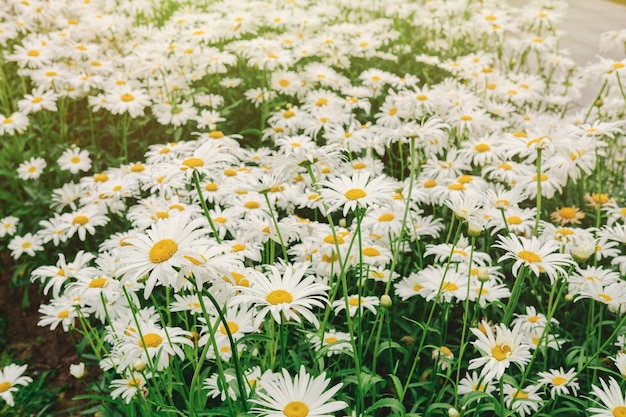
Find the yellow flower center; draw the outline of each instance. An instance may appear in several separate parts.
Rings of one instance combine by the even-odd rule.
[[[127,385],[129,387],[139,387],[141,384],[141,379],[137,378],[133,378],[128,380]]]
[[[154,263],[160,263],[164,262],[168,260],[177,252],[178,248],[176,242],[171,239],[162,239],[154,244],[152,248],[150,249],[149,254],[150,261]]]
[[[32,245],[32,243],[30,242],[26,242],[22,243],[22,248],[26,249],[31,247]]]
[[[473,119],[474,118],[470,115],[462,115],[460,119],[462,121],[472,121]]]
[[[473,179],[471,175],[463,175],[457,179],[458,182],[462,184],[466,184],[471,182]]]
[[[612,415],[615,417],[626,417],[626,407],[624,406],[616,406],[612,411]]]
[[[458,286],[454,283],[450,282],[444,282],[441,289],[443,290],[441,291],[450,291],[450,292],[458,290]]]
[[[286,417],[306,417],[309,412],[309,408],[305,403],[298,401],[289,402],[284,408],[283,412]]]
[[[146,169],[145,168],[142,164],[136,164],[132,166],[130,170],[132,172],[142,172]]]
[[[575,209],[569,207],[565,207],[559,210],[559,214],[562,218],[567,219],[571,219],[576,218],[576,214],[577,214]]]
[[[204,166],[204,162],[199,158],[193,157],[187,159],[182,162],[182,166],[183,165],[189,168],[194,169],[198,167]]]
[[[218,184],[214,183],[209,183],[204,187],[206,191],[213,192],[217,191],[219,187]]]
[[[542,182],[547,180],[548,178],[548,176],[546,174],[542,173],[539,178],[539,181]],[[535,183],[538,179],[537,175],[535,174],[533,177],[533,181],[535,181]]]
[[[213,219],[213,222],[222,224],[226,223],[227,219],[224,217],[217,217]]]
[[[349,305],[353,307],[359,306],[361,303],[361,299],[358,297],[353,297],[349,299]]]
[[[395,216],[393,214],[389,213],[386,213],[379,216],[378,221],[381,222],[388,222],[394,220]]]
[[[158,211],[155,213],[158,219],[164,219],[169,218],[169,214],[166,212],[162,211]]]
[[[430,179],[424,182],[424,187],[427,188],[432,188],[436,186],[437,184],[438,183],[434,180]]]
[[[320,98],[316,101],[315,105],[319,107],[323,106],[328,104],[328,99],[324,98]]]
[[[89,286],[91,288],[104,288],[107,282],[107,278],[103,277],[99,277],[90,281]]]
[[[522,251],[518,253],[518,258],[519,258],[529,263],[537,263],[541,262],[541,257],[533,252],[525,250]]]
[[[208,136],[213,139],[220,139],[224,137],[225,136],[223,132],[218,130],[213,130],[215,131],[211,131]]]
[[[501,361],[505,360],[506,359],[511,355],[512,352],[511,347],[505,344],[499,344],[501,345],[497,345],[492,348],[492,355],[496,360]]]
[[[448,189],[452,191],[462,191],[466,189],[463,183],[457,182],[455,183],[453,183],[448,186]]]
[[[38,57],[40,55],[39,51],[35,50],[30,50],[27,52],[27,56],[32,57]]]
[[[338,341],[338,338],[337,338],[333,336],[329,336],[324,339],[325,344],[329,344],[334,343]]]
[[[80,157],[76,156],[73,156],[70,161],[73,163],[79,163],[81,161]]]
[[[615,62],[617,63],[613,63],[612,66],[615,69],[619,69],[624,68],[625,64],[621,62]]]
[[[396,107],[392,107],[388,112],[389,115],[392,116],[393,116],[397,113],[398,109]]]
[[[507,218],[507,223],[513,225],[517,225],[522,224],[523,221],[520,217],[516,216],[510,216],[508,217]]]
[[[362,250],[362,254],[365,256],[373,257],[378,256],[380,255],[380,251],[377,249],[373,247],[367,247]]]
[[[489,145],[484,143],[480,143],[476,145],[475,145],[474,149],[478,152],[481,153],[489,151],[491,149]]]
[[[143,336],[143,341],[140,339],[138,343],[139,347],[154,348],[160,346],[163,340],[161,336],[155,333],[149,333],[144,335]]]
[[[239,329],[239,327],[236,322],[227,321],[228,329],[232,335],[233,334],[236,333]],[[221,325],[220,326],[220,331],[223,335],[227,335],[228,334],[225,326],[223,324]]]
[[[334,245],[336,243],[342,245],[345,241],[341,236],[337,235],[336,238],[332,235],[326,235],[323,240],[325,243]]]
[[[362,162],[358,162],[354,164],[353,163],[353,168],[356,169],[363,169],[367,167],[367,164],[366,164]]]
[[[278,289],[280,290],[274,290],[269,293],[266,297],[266,301],[271,304],[276,305],[286,303],[291,303],[293,300],[293,296],[287,291]]]
[[[257,209],[261,206],[260,205],[258,202],[254,201],[249,201],[244,204],[244,206],[245,208],[250,209]]]
[[[563,384],[567,381],[567,379],[561,376],[556,376],[552,378],[552,382],[554,386],[559,386]]]
[[[133,95],[128,93],[125,93],[120,97],[123,102],[129,102],[134,101],[134,97]]]
[[[344,195],[348,200],[352,200],[352,201],[360,199],[366,197],[367,193],[362,189],[350,189],[344,193]]]
[[[72,222],[73,225],[78,225],[82,226],[88,223],[89,219],[86,216],[80,215],[75,217],[74,218]]]
[[[238,175],[237,174],[237,172],[233,169],[225,169],[223,174],[230,177]]]
[[[539,316],[535,315],[534,316],[530,316],[527,320],[531,323],[535,323],[539,320]]]
[[[242,251],[246,249],[246,247],[245,245],[240,243],[237,243],[231,246],[231,247],[234,252],[238,252]]]
[[[523,392],[525,391],[519,390],[513,394],[513,397],[516,399],[528,399],[529,397],[528,393]]]
[[[3,381],[5,382],[0,383],[0,393],[6,392],[6,391],[10,389],[12,385],[11,382],[7,381]]]
[[[420,291],[424,288],[423,286],[419,284],[415,284],[412,289],[416,292],[416,293]]]
[[[283,87],[287,87],[291,84],[289,80],[285,79],[281,79],[280,81],[279,79],[279,85]]]
[[[603,293],[600,293],[596,295],[607,303],[611,301],[612,299],[612,297],[607,294]]]

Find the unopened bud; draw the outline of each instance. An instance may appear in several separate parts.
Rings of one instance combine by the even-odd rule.
[[[448,416],[451,417],[459,417],[460,415],[459,411],[454,408],[449,408],[448,411]]]
[[[585,262],[595,251],[595,246],[588,241],[584,241],[576,247],[573,254],[574,259],[578,262]]]
[[[489,281],[489,269],[486,267],[480,267],[478,268],[477,277],[480,282],[485,282]]]
[[[69,371],[71,375],[78,379],[80,379],[84,377],[85,373],[85,364],[82,362],[78,364],[70,364]]]
[[[574,297],[574,294],[570,293],[569,293],[564,296],[564,299],[569,302],[573,301]]]
[[[346,219],[345,218],[341,218],[338,223],[340,227],[346,227],[347,223]]]
[[[134,371],[139,372],[141,372],[145,370],[147,365],[146,362],[145,362],[141,360],[137,360],[133,365],[133,367]]]
[[[384,308],[388,308],[392,306],[392,300],[390,296],[386,294],[383,294],[380,298],[380,306]]]

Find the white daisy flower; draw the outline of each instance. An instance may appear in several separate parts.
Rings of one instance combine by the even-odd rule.
[[[18,386],[25,386],[32,382],[32,378],[23,375],[23,374],[27,368],[27,365],[20,366],[15,364],[9,364],[0,370],[0,396],[11,408],[15,405],[13,397],[13,394],[19,390]]]
[[[369,173],[359,173],[354,174],[353,177],[343,176],[326,181],[322,181],[318,185],[322,187],[320,192],[327,205],[330,212],[334,211],[343,205],[343,215],[347,216],[348,212],[374,205],[382,206],[391,203],[395,189],[395,184],[384,176],[380,176],[375,178],[370,181],[370,177]]]

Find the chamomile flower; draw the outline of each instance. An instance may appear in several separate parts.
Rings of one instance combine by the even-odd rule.
[[[348,297],[347,306],[350,316],[353,317],[355,316],[359,309],[361,316],[366,309],[375,314],[377,313],[376,307],[380,304],[379,298],[375,296],[366,296],[352,295]],[[342,299],[333,302],[332,306],[333,306],[336,315],[337,315],[346,308],[346,301]]]
[[[566,372],[562,368],[538,372],[539,379],[538,382],[540,386],[544,386],[550,389],[550,395],[553,399],[560,395],[576,395],[579,388],[579,385],[576,378],[577,372],[575,368],[572,368]]]
[[[261,323],[267,314],[271,314],[276,322],[281,323],[285,320],[293,320],[301,323],[301,316],[318,327],[320,322],[312,311],[314,307],[322,308],[326,307],[328,286],[317,282],[316,277],[311,275],[305,276],[308,271],[308,265],[304,264],[297,267],[287,266],[283,273],[275,266],[269,264],[267,276],[254,274],[248,276],[250,283],[249,287],[237,285],[236,289],[241,293],[230,300],[230,304],[239,304],[250,303],[259,309],[256,318]]]
[[[131,366],[138,360],[148,363],[155,370],[159,371],[168,367],[171,357],[176,356],[180,359],[184,359],[183,345],[193,347],[193,343],[191,340],[191,332],[185,330],[177,327],[168,327],[162,328],[153,323],[140,323],[140,329],[135,332],[131,332],[127,339],[123,341],[121,345],[125,355],[120,365],[124,368]]]
[[[494,333],[489,324],[483,321],[480,329],[484,329],[484,333],[478,329],[472,328],[471,331],[478,338],[472,343],[483,356],[470,360],[469,369],[474,369],[482,367],[481,375],[489,380],[493,378],[500,379],[510,365],[515,364],[523,368],[530,360],[531,356],[528,345],[523,343],[524,336],[519,325],[514,326],[513,329],[509,329],[503,324],[496,326]]]
[[[326,349],[326,354],[328,357],[339,354],[343,352],[352,352],[352,344],[350,343],[351,337],[349,333],[337,331],[338,330],[329,329],[323,334],[323,339],[317,334],[311,335],[309,339],[315,351],[319,351],[322,347]]]
[[[252,408],[251,412],[260,417],[279,416],[297,417],[301,416],[320,417],[332,416],[334,412],[344,409],[349,405],[342,401],[332,401],[333,396],[340,390],[344,384],[340,383],[329,388],[330,381],[324,372],[316,378],[311,375],[301,366],[298,374],[292,378],[286,368],[273,379],[263,379],[262,384],[263,389],[257,392],[258,397],[249,400],[258,406]]]
[[[202,258],[197,251],[199,246],[210,243],[203,237],[209,234],[205,227],[205,219],[190,220],[190,215],[184,212],[176,216],[157,221],[144,233],[139,233],[134,237],[127,239],[127,245],[121,248],[119,255],[123,262],[118,271],[124,282],[134,282],[148,274],[144,295],[148,298],[155,285],[176,286],[180,284],[177,279],[177,268],[193,264],[192,259]]]
[[[112,399],[122,398],[126,404],[130,404],[133,398],[138,394],[143,394],[143,388],[146,384],[146,380],[142,374],[138,372],[129,372],[125,378],[115,379],[111,381],[110,386],[112,390],[110,396],[111,394]]]
[[[532,415],[532,413],[537,411],[542,404],[542,398],[537,392],[541,386],[537,385],[531,385],[522,389],[516,388],[508,384],[504,384],[503,389],[506,407],[508,407],[522,417],[528,415]]]
[[[82,150],[78,147],[71,147],[64,152],[57,161],[61,169],[65,171],[69,170],[72,174],[76,174],[80,171],[88,171],[91,167],[91,160],[88,151]]]
[[[13,394],[19,390],[18,386],[25,386],[32,382],[32,378],[23,375],[27,368],[27,365],[20,366],[15,364],[9,364],[0,370],[0,396],[11,408],[15,405],[13,397]]]
[[[38,157],[33,157],[19,165],[17,171],[19,178],[23,180],[28,180],[35,179],[39,178],[43,171],[47,165],[46,161],[42,158]]]
[[[499,258],[498,262],[508,259],[513,259],[515,262],[512,267],[512,271],[515,276],[519,275],[520,268],[524,266],[531,269],[535,275],[539,276],[541,273],[545,273],[553,284],[559,276],[567,276],[565,267],[575,264],[569,254],[565,254],[559,253],[560,246],[555,241],[543,241],[533,236],[529,239],[522,237],[517,237],[512,235],[508,237],[501,236],[500,241],[493,246],[507,250],[506,254]]]
[[[22,236],[16,236],[10,241],[8,245],[8,249],[11,250],[11,255],[14,259],[18,259],[21,255],[26,254],[30,256],[35,256],[36,252],[43,250],[42,242],[38,235],[34,235],[31,233],[27,233]]]
[[[331,212],[343,206],[343,215],[347,216],[348,212],[373,205],[379,206],[391,203],[395,185],[393,182],[383,176],[380,176],[370,180],[369,173],[359,173],[354,174],[352,177],[343,176],[318,183],[322,187],[320,192],[330,211]]]
[[[620,417],[626,414],[626,397],[618,382],[614,378],[609,378],[608,385],[604,380],[600,379],[600,386],[592,385],[592,389],[591,394],[600,400],[595,402],[597,404],[603,407],[590,407],[588,410],[590,414],[590,417]]]
[[[19,218],[12,216],[6,216],[0,220],[0,238],[7,236],[11,236],[15,234],[17,230],[17,225],[19,222]]]

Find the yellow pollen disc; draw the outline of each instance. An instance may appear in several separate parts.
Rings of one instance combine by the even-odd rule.
[[[229,176],[227,177],[232,177],[237,175],[237,172],[233,169],[225,169],[224,171],[224,175]]]
[[[133,379],[129,379],[126,385],[129,387],[139,387],[141,384],[141,379],[137,378],[131,378]]]
[[[508,200],[504,199],[500,199],[495,201],[495,205],[498,206],[508,207],[510,204],[510,202]]]
[[[549,177],[545,174],[543,172],[540,176],[540,181],[542,182],[547,180],[548,178]],[[538,179],[536,173],[533,177],[533,181],[535,181],[536,183],[537,179]]]
[[[609,200],[609,198],[607,194],[603,194],[595,193],[592,196],[592,200],[596,203],[602,204],[606,204]]]
[[[372,277],[377,279],[381,279],[385,278],[385,274],[381,272],[378,271],[375,271],[371,272],[371,274]]]
[[[117,186],[113,187],[113,191],[117,192],[121,190],[122,190],[123,187],[120,185],[115,185]]]
[[[541,257],[533,252],[525,250],[522,251],[518,253],[518,258],[519,258],[529,263],[537,263],[541,262]]]
[[[623,208],[619,210],[619,212],[622,216],[626,216],[626,208]]]
[[[468,175],[464,175],[460,177],[457,180],[459,183],[464,184],[470,183],[473,179],[472,176]]]
[[[617,62],[612,64],[613,69],[619,69],[624,68],[625,64],[621,62]]]
[[[475,144],[474,148],[477,152],[481,153],[489,151],[491,149],[489,145],[484,143],[480,143],[476,145]]]
[[[295,116],[295,112],[291,110],[287,110],[282,113],[283,118],[290,118]]]
[[[187,159],[182,162],[182,165],[192,169],[203,166],[204,162],[199,158],[192,157]]]
[[[161,154],[166,154],[170,152],[171,150],[168,148],[163,148],[158,152]]]
[[[424,101],[428,100],[428,96],[421,94],[417,96],[416,95],[416,99],[419,101]]]
[[[516,399],[528,399],[529,397],[529,395],[523,391],[521,390],[519,390],[515,392],[513,396]]]
[[[184,211],[185,210],[184,206],[183,206],[179,204],[173,204],[169,206],[169,209],[175,209],[180,211]]]
[[[266,301],[271,304],[276,305],[286,303],[291,303],[293,300],[293,296],[287,291],[278,289],[280,290],[274,290],[269,293],[266,297]]]
[[[329,336],[324,339],[324,343],[327,344],[329,344],[337,342],[338,340],[337,338],[333,336]]]
[[[227,322],[228,328],[228,329],[232,335],[233,334],[235,333],[239,330],[239,326],[237,324],[237,323],[230,321]],[[220,325],[220,331],[223,335],[227,335],[227,331],[224,325],[222,325],[224,324]]]
[[[218,184],[214,183],[209,183],[204,187],[206,191],[213,192],[217,191],[219,187]]]
[[[465,187],[463,183],[461,183],[457,182],[457,183],[450,184],[448,187],[449,190],[456,191],[461,191],[465,190]]]
[[[555,232],[563,236],[567,236],[571,235],[575,233],[573,230],[565,228],[560,228],[555,231]]]
[[[34,97],[31,101],[31,103],[36,104],[41,102],[42,100],[43,102],[43,97],[39,96],[40,97]]]
[[[612,299],[612,297],[608,295],[603,293],[600,293],[596,295],[607,303],[611,301]]]
[[[350,189],[344,193],[344,196],[349,200],[353,200],[351,201],[357,200],[363,198],[367,196],[367,193],[362,189]]]
[[[326,263],[330,263],[335,262],[339,260],[339,256],[338,255],[333,253],[332,256],[325,254],[322,257],[322,261]]]
[[[258,202],[254,201],[249,201],[244,204],[244,206],[245,208],[250,209],[257,209],[261,206],[260,205]]]
[[[69,317],[69,311],[67,310],[65,310],[58,313],[57,318],[64,319]]]
[[[397,113],[398,109],[396,107],[392,107],[388,112],[389,115],[392,116],[393,116]]]
[[[353,297],[349,299],[349,305],[353,307],[359,306],[361,299],[360,301],[359,297]]]
[[[324,98],[319,98],[315,103],[316,106],[320,107],[328,104],[328,99]]]
[[[441,289],[443,290],[441,291],[450,291],[450,292],[458,290],[458,286],[454,283],[450,282],[444,282]]]
[[[530,323],[535,323],[539,320],[539,316],[535,315],[530,317],[527,319]]]
[[[380,251],[378,249],[371,247],[367,247],[362,250],[362,254],[365,256],[372,257],[378,256],[380,255]]]
[[[512,168],[513,167],[509,164],[505,163],[501,163],[498,167],[499,169],[506,170],[511,170]]]
[[[30,173],[34,173],[37,169],[35,166],[31,166],[28,168],[28,172]]]
[[[451,356],[452,354],[451,350],[446,346],[441,346],[440,349],[446,356]]]
[[[152,263],[160,263],[164,262],[168,260],[177,252],[178,248],[176,242],[171,239],[164,239],[155,243],[149,252],[149,258]]]
[[[29,50],[27,53],[28,56],[31,57],[38,57],[40,55],[39,51],[35,50]]]
[[[561,376],[556,376],[552,378],[552,382],[554,386],[559,386],[567,382],[567,379]]]
[[[473,119],[474,118],[470,115],[462,115],[460,119],[462,121],[472,121]]]
[[[308,406],[304,403],[299,401],[292,401],[285,406],[283,410],[283,414],[287,417],[305,417],[309,414],[309,410]]]
[[[424,182],[424,187],[427,188],[432,188],[436,186],[437,184],[438,183],[434,180],[430,179]]]
[[[136,164],[132,166],[130,170],[132,171],[130,172],[142,172],[146,169],[145,168],[142,164]]]
[[[89,219],[85,216],[79,215],[80,216],[76,216],[72,221],[73,226],[74,225],[78,225],[82,226],[88,223]]]
[[[356,169],[363,169],[367,167],[367,164],[366,164],[362,162],[358,162],[354,164],[353,163],[353,168]]]
[[[220,139],[224,137],[225,136],[223,132],[218,130],[213,130],[215,131],[211,131],[208,136],[213,139]]]
[[[506,359],[511,355],[512,352],[511,347],[505,344],[499,344],[501,345],[497,345],[492,348],[492,356],[499,361],[502,361]]]
[[[231,246],[231,247],[234,252],[238,252],[242,251],[246,249],[246,246],[243,244],[237,243]]]
[[[466,251],[459,249],[455,249],[453,252],[454,255],[460,255],[466,257],[468,257],[468,253]]]
[[[133,95],[128,93],[124,93],[120,98],[123,102],[130,102],[134,100],[134,96]]]
[[[343,238],[337,234],[336,239],[332,236],[334,235],[326,235],[323,240],[325,243],[334,245],[336,243],[341,245],[342,244],[345,242]]]
[[[568,219],[572,219],[576,217],[576,213],[577,214],[575,209],[569,207],[565,207],[559,210],[559,215],[563,218]]]
[[[138,345],[143,348],[143,347],[150,348],[154,348],[160,346],[163,340],[161,336],[155,333],[150,333],[143,335],[143,342],[141,339],[138,341]]]
[[[158,219],[164,219],[169,218],[169,214],[167,212],[161,211],[157,211],[155,214]]]
[[[94,182],[106,182],[109,178],[108,174],[100,173],[99,174],[95,174],[93,178]]]
[[[389,213],[385,213],[380,216],[379,215],[378,222],[388,222],[394,220],[395,216],[393,214]]]
[[[79,163],[81,161],[80,157],[76,156],[73,156],[70,161],[73,163]]]
[[[11,382],[7,381],[2,381],[4,382],[0,383],[0,393],[6,392],[6,391],[10,389],[12,385]]]
[[[22,248],[25,249],[29,248],[33,245],[32,244],[31,242],[25,242],[22,244]]]
[[[616,406],[612,411],[612,415],[615,417],[626,417],[626,407],[624,406]]]
[[[107,278],[102,277],[98,277],[90,281],[89,286],[91,288],[104,288],[107,282]]]
[[[508,217],[507,218],[507,223],[511,225],[517,225],[522,224],[523,220],[520,217],[516,216],[510,216]]]
[[[423,286],[419,284],[415,284],[412,289],[416,292],[416,293],[420,291],[424,288]]]

